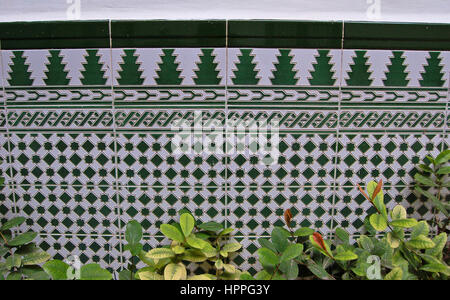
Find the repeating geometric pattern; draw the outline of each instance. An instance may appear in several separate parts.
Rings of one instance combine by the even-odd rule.
[[[354,186],[358,183],[366,183],[373,178],[383,179],[385,185],[408,185],[414,182],[414,175],[417,171],[414,166],[421,164],[426,155],[436,156],[441,150],[443,138],[441,134],[371,134],[357,133],[342,135],[339,140],[339,146],[336,182],[340,185]]]
[[[238,229],[238,235],[251,236],[270,236],[271,229],[275,226],[283,226],[283,211],[289,208],[294,216],[294,220],[299,226],[306,227],[312,227],[324,234],[328,234],[331,227],[331,212],[333,201],[333,189],[328,187],[318,188],[313,188],[287,187],[283,188],[271,187],[235,187],[229,189],[229,206],[230,214],[229,219],[232,227]]]
[[[254,273],[260,269],[256,251],[258,247],[257,236],[268,236],[273,225],[282,225],[283,210],[291,208],[296,225],[312,227],[330,237],[336,226],[344,226],[355,238],[361,230],[364,217],[373,210],[354,187],[357,183],[365,185],[369,180],[384,179],[387,207],[400,203],[407,207],[408,213],[417,218],[430,218],[430,205],[412,191],[415,166],[427,155],[435,155],[450,144],[448,133],[450,118],[448,111],[449,95],[450,51],[304,49],[202,48],[167,48],[151,48],[2,50],[0,102],[0,176],[5,177],[7,182],[0,195],[0,217],[2,221],[17,213],[28,219],[20,229],[38,231],[41,246],[59,258],[82,254],[82,263],[95,262],[116,271],[130,258],[123,250],[125,225],[133,218],[143,224],[146,250],[168,242],[158,229],[161,224],[174,221],[181,210],[187,209],[203,222],[214,220],[233,227],[245,248],[232,260],[243,269]],[[268,151],[273,150],[271,142],[250,152],[251,132],[241,131],[241,125],[251,126],[272,121],[279,123],[278,155],[267,165]],[[188,269],[193,273],[208,269],[206,264]],[[201,122],[206,129],[200,132],[195,129]],[[450,198],[448,190],[443,192],[443,197]]]
[[[79,235],[40,235],[37,239],[37,244],[44,250],[56,259],[64,260],[69,258],[71,256],[78,256],[82,264],[97,263],[103,268],[106,268],[113,272],[119,271],[122,269],[121,258],[120,242],[119,238],[115,236],[100,235],[91,235],[87,236]]]
[[[15,181],[20,184],[40,184],[99,185],[112,185],[115,181],[115,142],[112,134],[95,134],[91,133],[85,134],[63,134],[59,133],[55,134],[28,133],[24,134],[15,133],[11,135],[12,154],[14,162],[12,167]]]
[[[229,177],[228,183],[232,186],[243,186],[254,184],[261,186],[268,186],[287,185],[285,186],[323,185],[327,186],[332,185],[334,173],[334,168],[336,153],[336,135],[327,133],[321,134],[281,133],[279,139],[277,160],[273,164],[265,165],[263,158],[267,155],[262,151],[256,151],[252,152],[250,148],[243,151],[239,151],[239,143],[245,144],[244,138],[236,134],[236,151],[231,151],[229,164],[227,164]]]
[[[118,214],[115,189],[112,187],[87,187],[65,186],[42,186],[35,185],[31,186],[17,186],[15,189],[16,202],[18,214],[25,217],[26,221],[19,229],[25,231],[31,230],[39,233],[56,234],[115,234],[119,233]]]

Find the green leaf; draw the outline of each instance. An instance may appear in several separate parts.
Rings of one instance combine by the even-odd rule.
[[[293,259],[301,255],[303,251],[303,247],[304,248],[302,244],[290,244],[282,254],[280,261],[282,262]]]
[[[369,252],[372,252],[373,248],[374,250],[374,245],[372,241],[369,237],[365,235],[361,235],[359,239],[358,238],[358,243],[360,246],[362,248]]]
[[[356,254],[349,250],[342,252],[335,255],[334,254],[334,259],[341,261],[348,261],[358,259],[358,256]]]
[[[259,238],[258,241],[261,247],[264,247],[269,249],[276,253],[277,252],[278,252],[276,248],[268,239],[264,238]]]
[[[6,222],[0,229],[0,231],[3,231],[8,230],[14,227],[16,227],[20,225],[25,222],[26,218],[22,217],[16,217]]]
[[[226,228],[218,234],[220,235],[218,236],[223,236],[228,235],[234,231],[234,228]]]
[[[432,240],[435,245],[435,246],[431,248],[426,250],[425,253],[431,255],[440,259],[442,258],[442,253],[447,241],[447,234],[443,232],[433,238],[433,240]]]
[[[422,184],[426,186],[434,187],[438,186],[437,185],[434,181],[427,177],[419,173],[416,173],[414,177],[417,182]]]
[[[378,231],[382,231],[386,230],[387,226],[387,222],[385,218],[381,215],[377,214],[372,214],[369,218],[370,223],[373,228]]]
[[[287,247],[289,245],[288,236],[289,238],[289,233],[284,230],[283,228],[279,227],[275,227],[272,231],[271,238],[272,242],[276,248],[279,252],[283,252]]]
[[[420,235],[428,236],[429,232],[429,227],[427,222],[425,221],[419,221],[413,228],[411,235],[411,238],[415,238]]]
[[[34,280],[48,280],[52,279],[50,277],[41,267],[37,266],[24,266],[21,270],[22,274],[28,278]]]
[[[197,249],[201,249],[205,248],[208,244],[209,243],[205,241],[194,236],[188,236],[186,240],[187,244],[192,247]]]
[[[307,236],[308,236],[314,233],[314,230],[310,228],[304,227],[298,229],[294,232],[294,236],[302,237]]]
[[[36,252],[29,254],[25,255],[22,259],[23,265],[35,265],[43,263],[47,261],[51,258],[51,255],[46,252],[42,251],[40,252]]]
[[[393,235],[392,232],[388,232],[386,238],[387,236],[387,241],[392,248],[398,248],[400,245],[400,240]]]
[[[11,281],[17,281],[22,279],[22,274],[19,272],[12,272],[7,276],[6,280]]]
[[[336,230],[336,235],[340,240],[346,244],[348,244],[350,236],[348,232],[343,229],[339,227],[337,227]]]
[[[67,280],[67,271],[70,266],[66,263],[60,260],[53,260],[46,262],[42,267],[47,274],[54,280]]]
[[[166,248],[157,248],[150,250],[146,255],[146,257],[152,259],[156,259],[171,258],[175,256],[174,252],[170,249]]]
[[[433,263],[431,264],[427,264],[421,267],[420,270],[421,270],[434,273],[441,273],[446,275],[449,276],[450,272],[450,271],[449,267],[440,263]]]
[[[223,230],[223,225],[219,223],[211,221],[212,222],[209,222],[203,223],[197,226],[199,228],[203,230],[215,232]]]
[[[195,249],[189,249],[185,251],[182,257],[182,259],[190,262],[203,262],[207,260],[208,258],[202,251]]]
[[[271,276],[271,274],[270,274],[265,270],[263,270],[259,272],[255,275],[255,279],[258,280],[270,280]]]
[[[5,264],[8,270],[12,269],[13,268],[17,268],[21,266],[22,260],[20,255],[18,255],[12,254],[12,255],[8,257],[5,261]]]
[[[9,252],[9,249],[5,247],[1,246],[0,247],[0,257],[2,257]]]
[[[181,215],[180,220],[180,225],[183,233],[185,237],[188,237],[191,233],[195,225],[195,221],[192,215],[188,213],[185,213]]]
[[[440,168],[439,168],[436,173],[438,175],[445,175],[450,174],[450,166],[445,166]]]
[[[137,221],[133,220],[127,224],[126,229],[125,236],[126,240],[130,245],[134,245],[140,243],[143,234],[142,230],[142,226]],[[134,254],[132,255],[136,255],[138,254]]]
[[[390,224],[395,227],[408,228],[409,228],[413,227],[417,225],[417,220],[413,219],[398,219],[391,221],[391,223]]]
[[[198,275],[194,275],[187,278],[187,280],[215,280],[215,276],[214,276],[210,274],[202,274]]]
[[[11,246],[19,246],[24,245],[29,243],[35,239],[37,235],[37,233],[33,232],[28,232],[17,236],[13,239],[8,242],[8,245]]]
[[[322,266],[316,263],[311,263],[307,265],[307,267],[314,275],[320,279],[329,279],[331,276]]]
[[[240,277],[240,280],[255,280],[255,278],[254,278],[248,273],[242,273]]]
[[[221,259],[217,259],[219,260],[216,260],[215,264],[215,268],[219,270],[223,269],[224,263],[223,265],[223,261]]]
[[[242,247],[240,243],[234,242],[232,243],[225,244],[222,248],[222,251],[224,251],[228,253],[231,252],[235,252],[241,249]]]
[[[299,274],[299,270],[298,265],[294,260],[287,260],[283,262],[280,265],[279,269],[281,270],[288,280],[293,280],[297,278]]]
[[[391,216],[393,220],[401,219],[405,219],[407,217],[407,213],[405,208],[404,207],[400,205],[396,205],[392,210],[391,212]]]
[[[138,272],[137,275],[140,280],[163,280],[164,278],[163,276],[154,272],[149,271],[145,271],[143,272]]]
[[[180,242],[184,242],[184,238],[182,233],[174,226],[169,224],[162,224],[160,227],[161,232],[168,238],[172,240]]]
[[[450,159],[450,149],[449,149],[442,151],[435,159],[435,165],[439,165],[448,162]]]
[[[424,164],[420,164],[419,166],[420,170],[421,168],[424,172],[433,173],[432,167],[431,169],[429,166]]]
[[[187,278],[187,272],[185,266],[181,263],[176,264],[174,263],[170,263],[165,267],[164,272],[164,280],[186,280]]]
[[[107,270],[101,268],[99,264],[91,263],[93,264],[88,264],[81,267],[80,272],[81,276],[80,280],[111,280],[112,278],[112,274]]]
[[[259,259],[262,265],[265,266],[274,266],[278,264],[279,260],[277,255],[271,250],[267,248],[259,248],[257,252],[259,256]]]
[[[429,238],[425,236],[421,235],[418,236],[410,240],[406,243],[407,246],[418,249],[430,249],[434,247],[435,247],[435,243]]]
[[[397,267],[393,269],[392,268],[391,272],[390,272],[386,275],[384,279],[387,280],[402,280],[403,276],[403,272],[401,268],[399,267]]]

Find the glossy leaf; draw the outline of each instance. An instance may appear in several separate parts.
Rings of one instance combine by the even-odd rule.
[[[386,275],[384,279],[387,280],[402,280],[403,276],[403,272],[401,268],[397,267],[393,269],[387,274]]]
[[[176,264],[174,263],[170,263],[165,267],[164,272],[164,279],[167,280],[186,280],[187,278],[187,272],[185,266],[181,263]]]
[[[180,216],[180,225],[183,233],[185,237],[188,237],[191,233],[195,225],[195,221],[192,215],[188,213],[185,213]]]
[[[110,280],[112,279],[112,275],[108,270],[104,269],[101,268],[100,265],[94,263],[90,263],[92,264],[83,265],[80,270],[81,272],[81,280]]]
[[[269,249],[265,248],[261,248],[257,251],[261,264],[264,266],[274,266],[278,264],[279,260],[278,256],[272,251]]]
[[[301,244],[290,244],[282,254],[280,261],[282,262],[293,259],[301,255],[303,251],[303,245]]]
[[[242,245],[236,242],[232,242],[234,243],[230,243],[226,244],[222,247],[222,251],[229,252],[235,252],[241,249],[242,247]]]
[[[142,230],[142,226],[137,221],[133,220],[127,224],[126,229],[125,236],[126,240],[130,245],[134,245],[140,243],[143,234]],[[137,254],[132,254],[135,255]]]
[[[294,232],[294,236],[302,237],[307,236],[308,236],[314,233],[314,230],[310,228],[306,227],[303,227],[298,229]]]
[[[369,218],[370,223],[373,228],[378,231],[382,231],[386,230],[387,226],[387,223],[386,218],[379,214],[372,214]]]
[[[347,250],[348,251],[341,252],[334,255],[334,259],[341,261],[349,261],[353,260],[358,259],[358,256],[356,254],[351,251]]]
[[[219,223],[210,221],[212,222],[209,222],[203,223],[197,226],[199,228],[203,230],[215,232],[223,230],[223,225]]]
[[[418,236],[412,239],[407,242],[407,245],[413,248],[420,249],[430,249],[434,247],[435,247],[435,243],[429,238],[425,236],[421,235]]]
[[[150,250],[145,256],[151,259],[157,259],[170,258],[175,256],[174,252],[170,249],[166,248],[157,248]]]
[[[60,260],[53,260],[46,262],[42,267],[47,274],[54,280],[67,280],[67,271],[70,266],[66,263]]]
[[[184,242],[184,238],[182,233],[174,226],[169,224],[162,224],[160,227],[161,232],[168,238],[172,240],[180,242]]]
[[[435,165],[439,165],[448,162],[450,159],[450,149],[449,149],[442,151],[435,159]]]
[[[19,246],[27,244],[31,242],[36,238],[37,234],[38,233],[32,232],[26,232],[28,233],[24,233],[17,236],[13,239],[9,241],[8,240],[8,245],[11,246]]]
[[[397,220],[393,220],[389,223],[393,226],[396,227],[406,228],[410,228],[416,226],[418,222],[414,219],[395,219]]]
[[[21,217],[16,217],[8,221],[2,226],[1,225],[0,231],[3,231],[8,230],[12,228],[16,227],[24,223],[26,219],[27,218]]]

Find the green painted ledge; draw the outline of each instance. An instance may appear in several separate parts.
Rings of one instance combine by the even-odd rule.
[[[111,44],[113,48],[140,47],[228,47],[283,48],[366,49],[439,50],[450,50],[450,24],[398,23],[376,22],[347,22],[263,20],[181,20],[177,21],[155,20],[101,20],[97,21],[65,21],[0,23],[0,40],[2,49],[42,49],[75,48],[109,48]]]

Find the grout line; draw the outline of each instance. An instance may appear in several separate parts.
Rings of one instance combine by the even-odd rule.
[[[119,249],[120,255],[119,260],[119,264],[123,269],[123,249],[121,216],[120,197],[120,191],[118,179],[118,172],[119,168],[118,157],[119,159],[117,145],[118,141],[116,127],[117,127],[115,109],[114,79],[113,51],[112,38],[112,22],[110,18],[108,21],[108,27],[110,50],[110,72],[112,104],[112,117],[113,127],[112,125],[113,135],[114,151],[115,179],[114,187],[116,200],[116,213],[118,221],[119,237]]]
[[[10,178],[13,182],[14,175],[13,177],[13,163],[12,158],[13,158],[11,146],[12,144],[9,124],[8,119],[8,113],[7,100],[5,84],[6,77],[4,65],[5,64],[3,56],[3,51],[1,45],[1,39],[0,41],[0,62],[1,74],[2,82],[1,83],[3,92],[4,104],[5,120],[6,124],[5,125],[7,141],[7,156],[6,161],[9,166],[8,169]],[[11,183],[11,188],[13,204],[13,212],[12,212],[14,216],[19,216],[17,205],[16,192],[15,193],[16,185]],[[13,229],[14,233],[18,233],[18,229]]]
[[[228,34],[228,18],[225,21],[225,51],[226,49],[225,56],[225,125],[224,123],[225,131],[225,151],[224,155],[225,163],[225,213],[224,211],[225,217],[225,228],[228,228],[228,213],[229,209],[228,200],[228,170],[229,160],[231,160],[231,155],[228,154],[227,144],[228,130],[228,121],[229,117],[228,102],[228,74],[229,68],[228,61],[229,63]]]
[[[341,112],[342,92],[343,65],[344,47],[344,41],[345,23],[342,19],[342,35],[341,39],[340,60],[339,79],[338,100],[337,113],[336,136],[336,141],[335,154],[334,156],[335,160],[334,164],[333,185],[333,195],[331,209],[331,222],[329,235],[330,239],[334,229],[335,224],[336,208],[336,200],[338,196],[337,177],[338,164],[339,154],[338,156],[339,148],[339,144],[341,136],[340,129],[340,116]]]
[[[444,147],[445,142],[445,138],[447,133],[448,127],[447,129],[447,124],[449,116],[449,111],[450,93],[450,70],[448,73],[448,80],[447,95],[447,99],[444,116],[444,120],[443,135],[442,139],[441,152],[445,150]],[[450,56],[450,51],[449,54]]]

